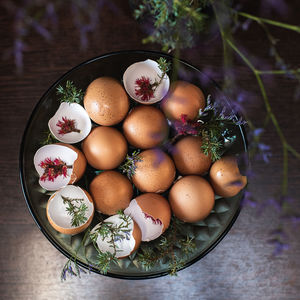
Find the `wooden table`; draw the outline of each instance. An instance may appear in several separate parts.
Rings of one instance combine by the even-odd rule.
[[[32,110],[44,91],[58,78],[72,67],[92,57],[116,50],[135,49],[161,50],[158,45],[141,45],[141,40],[144,36],[137,22],[132,18],[126,1],[114,1],[118,9],[118,15],[107,7],[103,8],[98,32],[90,35],[90,43],[87,51],[80,51],[79,46],[78,35],[71,20],[62,14],[60,28],[52,42],[46,43],[34,32],[30,36],[24,58],[24,73],[17,76],[12,58],[1,60],[0,77],[0,134],[1,138],[0,173],[1,199],[0,224],[0,294],[2,299],[179,299],[300,299],[300,249],[299,226],[285,225],[288,230],[289,250],[276,257],[272,256],[273,246],[267,243],[270,238],[270,231],[276,229],[281,222],[278,211],[270,205],[261,214],[255,209],[248,206],[244,207],[234,226],[221,243],[210,253],[200,261],[188,268],[179,272],[177,277],[168,276],[150,280],[132,281],[115,279],[95,274],[85,275],[80,279],[76,278],[60,282],[60,272],[67,259],[54,248],[37,228],[26,206],[20,187],[18,160],[19,148],[23,131]],[[300,151],[299,124],[300,101],[293,103],[292,96],[295,86],[295,81],[281,76],[267,83],[269,98],[287,139],[293,147]],[[273,155],[268,165],[258,162],[252,162],[256,176],[250,179],[249,187],[259,204],[277,192],[280,186],[282,173],[282,148],[273,126],[269,124],[263,142],[271,146]],[[201,69],[211,66],[216,70],[222,66],[222,47],[215,47],[216,40],[209,43],[183,52],[182,57]],[[300,51],[299,35],[280,29],[272,28],[274,34],[280,36],[279,49],[289,62],[299,67]],[[237,36],[248,49],[268,60],[268,48],[260,28],[253,24],[249,33],[238,31]],[[13,45],[12,18],[0,9],[1,54]],[[299,162],[291,157],[289,164],[290,195],[295,198],[295,211],[299,210],[300,179]],[[259,95],[259,91],[254,77],[241,61],[237,59],[240,87]],[[253,122],[259,127],[266,112],[260,96],[247,105],[247,110]],[[295,1],[289,1],[291,10],[288,17],[273,16],[283,21],[299,24],[299,4]]]

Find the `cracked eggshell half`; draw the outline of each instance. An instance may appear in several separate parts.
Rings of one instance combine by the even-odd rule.
[[[115,240],[114,242],[117,249],[116,257],[120,259],[124,258],[130,255],[137,250],[141,242],[141,231],[139,227],[135,221],[129,216],[129,225],[126,229],[127,233],[125,232],[120,232],[123,238]],[[96,241],[95,241],[100,251],[104,253],[107,252],[114,254],[114,250],[110,243],[112,237],[113,236],[109,235],[103,239],[98,233]],[[104,223],[110,223],[109,227],[111,226],[116,228],[124,222],[120,216],[121,215],[114,215],[104,220]],[[101,227],[101,222],[92,229],[90,235],[93,235],[97,230],[97,229]]]
[[[39,175],[39,183],[41,187],[47,190],[51,191],[55,191],[69,184],[72,184],[79,180],[83,175],[85,171],[86,165],[86,160],[82,152],[75,147],[71,145],[67,144],[50,144],[42,147],[38,149],[34,156],[34,165],[36,170]],[[59,174],[56,176],[51,176],[51,169],[49,172],[49,166],[54,171],[55,167],[58,171],[59,169],[57,165],[60,160],[62,169],[66,165],[66,171],[64,172],[55,171]]]
[[[139,226],[141,230],[142,234],[142,241],[149,241],[153,240],[157,238],[169,227],[171,216],[171,210],[168,201],[162,196],[158,194],[154,193],[146,193],[141,195],[140,195],[131,201],[129,207],[124,210],[124,214],[131,216]]]
[[[176,172],[175,167],[173,161],[166,153],[159,149],[150,149],[142,152],[139,155],[140,161],[135,162],[135,171],[132,177],[132,181],[139,191],[144,192],[148,192],[161,193],[167,190],[171,185],[175,177]]]
[[[237,161],[237,158],[233,156],[225,156],[212,164],[209,174],[211,183],[214,190],[217,195],[224,197],[232,197],[239,193],[247,184],[247,177],[240,174],[240,172]]]
[[[81,141],[87,137],[91,130],[91,121],[88,114],[84,108],[80,104],[74,103],[69,103],[63,102],[58,109],[53,117],[49,120],[48,125],[50,131],[55,138],[61,142],[71,144],[76,143]],[[63,130],[59,124],[64,122],[64,118],[71,121],[74,121],[74,124],[76,131],[65,133],[61,133]]]
[[[77,234],[85,230],[90,224],[93,218],[94,212],[94,208],[93,201],[91,197],[88,192],[81,188],[77,186],[71,185],[67,185],[67,186],[55,192],[49,199],[47,205],[46,211],[48,220],[52,227],[57,231],[63,234],[70,234],[72,235]],[[87,207],[84,215],[86,219],[84,223],[77,226],[72,226],[72,216],[68,213],[67,208],[68,206],[64,202],[62,197],[77,199],[82,199],[82,201],[73,203],[77,208],[84,203]]]
[[[162,76],[162,71],[161,71],[157,62],[148,58],[147,60],[135,63],[129,66],[126,70],[123,75],[123,81],[125,89],[131,98],[140,103],[145,104],[152,104],[157,102],[161,100],[167,93],[170,85],[170,81],[168,76],[166,73],[160,85],[155,89],[154,93],[154,97],[148,101],[142,100],[142,97],[136,94],[137,85],[135,81],[144,77],[150,79],[150,84],[160,81],[160,76]]]

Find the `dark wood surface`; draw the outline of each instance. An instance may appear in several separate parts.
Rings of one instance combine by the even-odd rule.
[[[168,276],[150,280],[132,281],[115,279],[95,274],[85,275],[80,279],[76,278],[60,282],[60,272],[67,259],[51,245],[35,224],[25,204],[20,185],[18,159],[20,144],[24,128],[32,110],[44,91],[58,78],[71,68],[92,57],[113,51],[129,49],[145,49],[160,50],[158,45],[144,45],[140,42],[144,35],[139,26],[132,18],[126,1],[114,1],[118,8],[118,16],[108,8],[103,8],[100,25],[97,34],[90,34],[90,44],[87,51],[80,51],[77,31],[69,18],[61,18],[60,30],[56,35],[53,42],[47,43],[35,34],[30,35],[29,45],[24,57],[24,74],[16,75],[13,59],[5,59],[1,61],[0,76],[0,133],[1,140],[0,169],[0,192],[1,198],[0,221],[0,299],[200,299],[300,299],[300,249],[299,226],[287,226],[290,249],[277,257],[272,256],[273,246],[267,243],[270,238],[270,231],[278,227],[281,221],[276,209],[268,207],[259,215],[256,209],[247,206],[243,209],[232,229],[218,246],[199,262],[179,272],[177,277]],[[296,149],[300,151],[299,129],[300,125],[300,104],[291,100],[295,85],[293,80],[278,76],[276,80],[268,81],[268,92],[272,105],[287,138]],[[276,194],[280,186],[282,173],[282,146],[271,124],[264,138],[265,143],[271,145],[273,154],[269,165],[253,161],[253,166],[256,176],[250,180],[249,187],[258,202]],[[201,69],[211,66],[216,70],[222,66],[222,49],[213,42],[183,52],[182,57]],[[279,48],[288,61],[299,67],[300,55],[299,35],[283,30],[273,30],[280,37]],[[266,59],[268,55],[267,43],[263,42],[263,31],[252,24],[250,33],[238,32],[237,36],[247,48]],[[12,18],[0,9],[1,54],[5,52],[13,43]],[[295,210],[299,209],[300,179],[299,172],[300,162],[292,158],[289,163],[290,195],[295,198]],[[258,95],[258,89],[253,74],[237,59],[240,87]],[[264,115],[264,107],[259,97],[253,97],[253,101],[247,105],[249,114],[254,122],[260,126]],[[299,24],[299,4],[295,1],[289,1],[291,9],[288,17],[273,16],[280,20]]]

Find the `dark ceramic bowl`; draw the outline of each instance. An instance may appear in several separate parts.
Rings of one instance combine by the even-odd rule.
[[[200,86],[206,95],[211,94],[213,99],[222,97],[224,105],[231,106],[214,82],[193,66],[183,61],[174,59],[168,55],[160,53],[147,51],[123,51],[100,56],[83,63],[69,71],[53,84],[41,98],[32,112],[24,133],[20,151],[20,175],[23,192],[29,210],[38,227],[53,245],[67,257],[73,256],[83,238],[84,233],[73,236],[64,235],[54,230],[50,225],[46,216],[46,205],[50,194],[38,185],[38,177],[33,164],[33,157],[43,138],[44,133],[48,128],[47,124],[50,117],[53,116],[59,105],[55,89],[60,85],[64,86],[67,80],[72,80],[77,87],[85,90],[90,82],[99,76],[112,76],[121,82],[123,73],[130,64],[148,59],[156,60],[160,57],[164,57],[173,63],[171,74],[169,74],[171,81],[177,78],[185,80]],[[184,262],[180,270],[198,261],[215,247],[228,232],[239,214],[241,200],[243,195],[243,191],[234,197],[217,199],[213,210],[205,220],[197,223],[184,225],[185,234],[193,237],[196,244],[196,250],[184,257]],[[139,264],[136,254],[127,258],[120,260],[118,264],[112,264],[107,276],[129,279],[139,279],[152,278],[169,274],[169,262],[167,258],[159,260],[154,267],[147,271]],[[86,258],[95,263],[96,252],[91,243],[87,243],[77,252],[77,261],[80,266],[90,269],[95,272],[100,273],[96,268],[90,267]],[[245,153],[247,149],[244,132],[242,126],[236,126],[234,134],[238,137],[226,152],[233,154]],[[81,180],[78,185],[86,188],[94,170],[88,166],[86,173],[85,180]],[[176,250],[177,256],[181,256],[180,248]],[[96,223],[95,219],[92,226]]]

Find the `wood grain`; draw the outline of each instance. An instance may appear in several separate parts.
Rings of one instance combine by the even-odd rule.
[[[180,299],[259,299],[299,299],[300,285],[300,250],[299,227],[290,226],[289,235],[290,249],[280,256],[272,257],[273,248],[267,242],[270,237],[270,232],[280,224],[279,215],[275,208],[267,207],[260,216],[255,208],[245,207],[230,232],[218,246],[204,258],[190,267],[178,273],[177,277],[166,277],[148,280],[134,281],[115,279],[95,274],[85,275],[80,279],[76,278],[60,283],[60,272],[67,259],[54,248],[37,228],[25,204],[20,185],[18,159],[20,143],[24,128],[33,108],[41,96],[53,82],[72,67],[92,57],[112,51],[130,49],[141,49],[160,50],[159,46],[140,44],[144,34],[137,23],[132,18],[126,1],[114,1],[118,9],[118,17],[108,8],[103,9],[98,33],[90,36],[90,44],[87,51],[80,51],[77,31],[69,18],[62,18],[61,30],[52,43],[46,43],[35,34],[30,35],[30,46],[24,56],[24,73],[16,76],[14,64],[11,58],[1,61],[0,76],[0,134],[1,138],[0,161],[0,191],[1,199],[0,222],[0,294],[2,299]],[[272,81],[265,77],[272,105],[287,138],[296,149],[300,151],[299,129],[300,125],[300,103],[291,101],[295,86],[293,80],[280,77]],[[249,188],[259,203],[277,193],[280,186],[282,171],[282,148],[274,128],[270,125],[264,139],[264,143],[271,145],[273,154],[269,166],[254,161],[253,168],[257,176],[250,179]],[[257,85],[251,72],[237,59],[237,69],[239,73],[239,83],[242,89],[253,93],[253,101],[247,104],[247,112],[256,124],[261,124],[265,113],[265,109],[258,95]],[[182,57],[203,70],[208,64],[218,71],[222,64],[222,51],[212,40],[211,44],[199,46],[183,52]],[[282,55],[286,56],[289,62],[299,66],[300,56],[299,36],[286,31],[273,29],[281,38],[279,45]],[[237,37],[246,47],[268,61],[268,47],[263,41],[263,32],[253,23],[250,33],[238,32]],[[1,54],[5,52],[13,43],[12,18],[0,9]],[[299,210],[300,181],[299,162],[292,158],[289,165],[290,193],[297,201],[295,207]],[[283,16],[281,21],[298,22],[297,1],[289,1],[291,9],[288,21]]]

